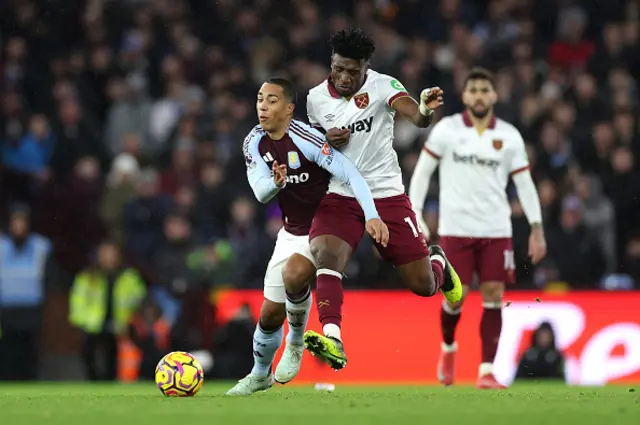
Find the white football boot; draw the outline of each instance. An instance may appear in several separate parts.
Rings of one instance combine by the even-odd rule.
[[[275,371],[275,381],[281,384],[285,384],[293,380],[300,371],[304,347],[303,345],[291,344],[287,344]]]
[[[273,376],[270,372],[266,377],[257,377],[250,374],[238,381],[238,383],[226,393],[226,395],[241,396],[248,396],[259,391],[265,391],[274,385],[274,380]]]

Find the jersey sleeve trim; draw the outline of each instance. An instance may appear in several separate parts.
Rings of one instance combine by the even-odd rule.
[[[388,104],[389,107],[392,107],[393,103],[397,100],[404,97],[408,97],[410,95],[406,92],[399,92],[397,93],[389,99]]]
[[[289,128],[293,134],[308,142],[309,142],[315,146],[320,149],[324,146],[324,140],[310,131],[306,129],[301,125],[295,121],[291,121],[290,127]]]
[[[519,173],[526,171],[530,169],[530,166],[528,165],[526,165],[510,172],[510,176],[513,176]]]
[[[424,145],[423,149],[425,152],[434,158],[438,160],[441,159],[441,156],[437,154],[425,146]]]

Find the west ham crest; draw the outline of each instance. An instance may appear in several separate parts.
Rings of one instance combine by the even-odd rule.
[[[354,96],[354,102],[356,106],[360,109],[364,109],[368,106],[369,102],[369,98],[368,93],[364,93]]]
[[[500,151],[502,149],[503,145],[503,141],[500,139],[494,139],[492,142],[493,147],[496,151]]]

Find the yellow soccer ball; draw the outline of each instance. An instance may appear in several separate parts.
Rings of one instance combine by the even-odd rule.
[[[188,397],[196,395],[204,384],[204,373],[202,367],[192,354],[185,352],[172,352],[163,357],[159,362],[155,371],[155,380],[158,388],[166,397]]]

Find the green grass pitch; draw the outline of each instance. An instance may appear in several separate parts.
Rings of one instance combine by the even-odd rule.
[[[173,399],[163,397],[153,384],[112,385],[68,384],[60,383],[25,385],[0,385],[0,416],[2,424],[91,425],[184,425],[285,425],[289,424],[308,425],[416,425],[445,423],[455,425],[479,424],[496,425],[623,425],[640,424],[640,392],[628,386],[610,386],[602,388],[581,388],[547,384],[518,385],[501,392],[478,391],[469,387],[406,387],[374,386],[368,387],[338,386],[333,393],[317,393],[312,387],[298,386],[275,387],[265,393],[258,393],[250,397],[232,398],[223,395],[230,384],[208,382],[195,398]]]

